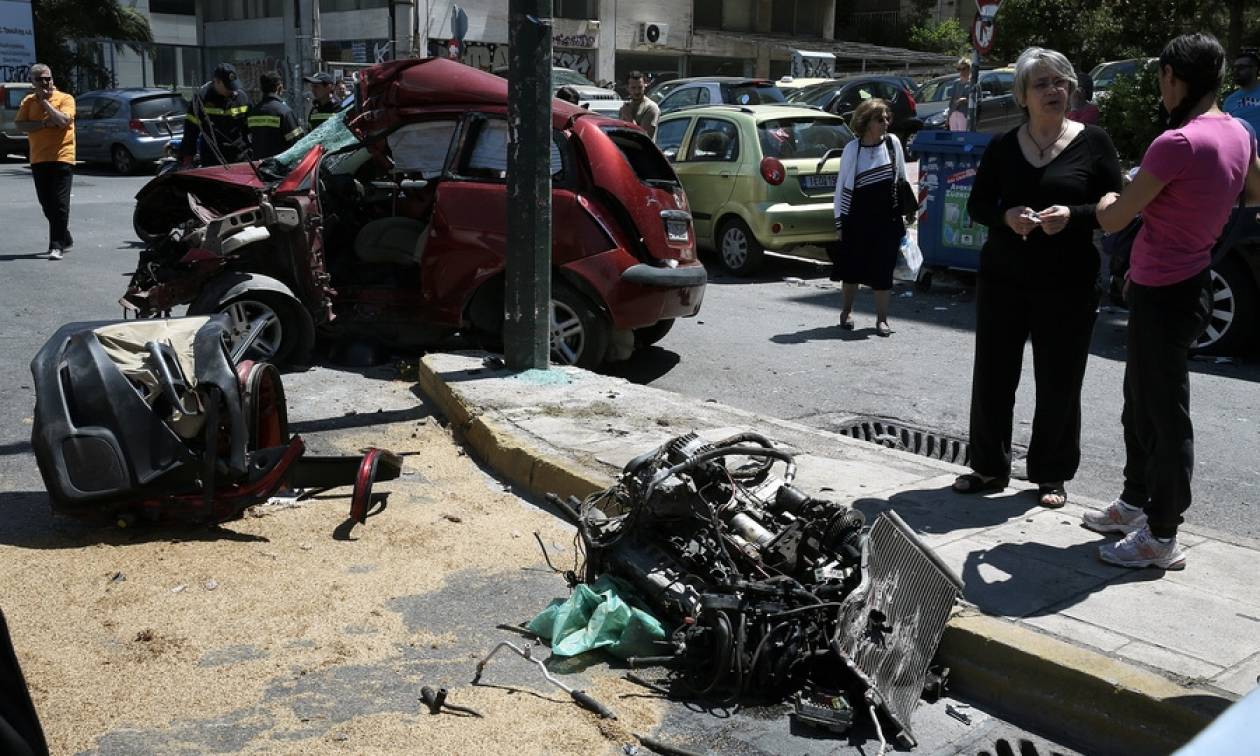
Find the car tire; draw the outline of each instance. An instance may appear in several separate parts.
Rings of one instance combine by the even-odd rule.
[[[304,341],[304,314],[299,303],[277,292],[259,289],[245,292],[217,305],[211,312],[195,312],[191,306],[188,315],[227,313],[230,319],[227,346],[229,353],[234,353],[237,344],[254,324],[262,320],[261,333],[243,357],[258,362],[268,362],[279,367],[285,367],[298,357]]]
[[[1248,269],[1236,253],[1230,253],[1211,269],[1212,304],[1213,310],[1204,333],[1191,348],[1192,354],[1219,355],[1240,353],[1247,349],[1251,335],[1255,328],[1260,304],[1255,283],[1250,277]]]
[[[570,365],[589,370],[595,370],[603,363],[612,337],[611,325],[586,297],[563,281],[553,279],[550,309],[550,327],[551,359],[555,364]]]
[[[652,325],[640,328],[634,330],[635,344],[636,348],[644,348],[654,345],[664,338],[671,330],[675,323],[675,319],[672,318],[659,321]]]
[[[114,170],[118,173],[124,175],[128,175],[135,171],[136,166],[136,162],[134,157],[127,148],[121,145],[115,145],[111,151],[111,160]]]
[[[717,248],[722,265],[730,272],[738,276],[749,276],[759,271],[764,261],[764,249],[744,222],[738,218],[730,218],[721,225],[717,238]]]

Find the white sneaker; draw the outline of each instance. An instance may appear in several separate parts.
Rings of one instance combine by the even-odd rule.
[[[1184,569],[1186,561],[1185,553],[1180,549],[1175,536],[1166,543],[1158,541],[1151,533],[1148,527],[1144,526],[1132,532],[1118,542],[1101,545],[1099,549],[1099,556],[1101,560],[1108,563],[1131,568],[1155,567],[1167,570],[1179,570]]]
[[[48,260],[61,260],[63,255],[60,249],[53,248],[48,251]]]
[[[1118,498],[1103,510],[1088,510],[1082,516],[1082,524],[1087,528],[1099,533],[1114,533],[1127,534],[1145,526],[1147,522],[1147,518],[1143,510],[1130,507],[1124,504],[1123,500]]]

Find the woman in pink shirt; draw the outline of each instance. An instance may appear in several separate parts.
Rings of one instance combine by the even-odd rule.
[[[1206,326],[1211,304],[1209,269],[1212,250],[1244,185],[1252,202],[1260,200],[1260,169],[1254,136],[1239,122],[1221,111],[1215,99],[1224,75],[1225,53],[1218,41],[1207,34],[1179,36],[1166,46],[1159,60],[1161,98],[1169,113],[1168,128],[1150,144],[1134,181],[1120,195],[1108,194],[1098,203],[1096,214],[1103,231],[1118,232],[1140,212],[1144,223],[1133,244],[1125,295],[1130,309],[1122,420],[1126,451],[1123,494],[1105,510],[1084,514],[1084,526],[1099,532],[1125,534],[1121,541],[1100,546],[1102,560],[1126,567],[1185,568],[1185,556],[1177,543],[1177,528],[1190,504],[1193,463],[1193,432],[1189,408],[1188,349]]]

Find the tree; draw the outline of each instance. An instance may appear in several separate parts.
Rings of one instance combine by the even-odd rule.
[[[968,44],[968,34],[956,19],[951,18],[937,23],[927,19],[911,29],[909,41],[914,49],[953,55],[959,55],[964,52]]]
[[[129,49],[140,55],[152,40],[152,35],[147,18],[133,8],[121,5],[118,0],[34,0],[32,8],[37,59],[52,68],[59,81],[71,82],[76,78],[94,88],[113,85],[111,73],[94,54],[92,47],[81,44],[79,40],[110,40],[115,49]]]

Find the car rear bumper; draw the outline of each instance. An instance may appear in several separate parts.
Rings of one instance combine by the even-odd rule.
[[[171,142],[171,137],[165,136],[155,137],[133,135],[121,141],[137,161],[156,161],[165,155],[166,146]],[[177,132],[176,137],[180,136]]]
[[[752,229],[757,239],[766,250],[779,251],[803,244],[825,244],[835,241],[834,205],[830,199],[825,202],[805,204],[778,203],[756,208],[758,212]],[[780,229],[775,231],[776,224]]]
[[[699,311],[707,283],[707,272],[699,261],[684,263],[675,268],[660,267],[640,262],[625,250],[619,248],[577,260],[562,266],[570,275],[580,280],[583,288],[604,307],[615,329],[631,329],[645,327],[665,319],[695,316]]]
[[[26,133],[16,132],[4,132],[0,131],[0,148],[7,152],[26,152],[28,148],[28,141]]]

